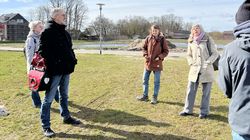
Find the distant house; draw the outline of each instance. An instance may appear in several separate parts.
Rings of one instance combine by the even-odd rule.
[[[223,39],[228,40],[233,40],[234,38],[233,31],[224,31],[223,34]]]
[[[4,14],[0,16],[0,40],[25,40],[29,31],[28,25],[29,23],[25,18],[18,13],[13,13],[9,14]]]
[[[167,33],[167,37],[169,38],[178,39],[188,39],[189,35],[190,35],[190,31],[182,30],[178,30],[180,31],[176,31]]]

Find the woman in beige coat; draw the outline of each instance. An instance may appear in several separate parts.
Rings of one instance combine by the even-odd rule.
[[[187,60],[190,67],[190,69],[188,79],[187,93],[186,98],[185,105],[183,111],[179,113],[181,114],[179,115],[184,116],[192,115],[194,106],[195,98],[199,84],[200,82],[202,85],[202,99],[200,109],[200,113],[199,118],[202,119],[206,118],[208,116],[209,112],[210,90],[211,92],[212,83],[214,79],[214,71],[212,63],[215,61],[219,54],[218,53],[214,42],[211,37],[208,36],[204,31],[201,25],[197,24],[196,24],[192,26],[192,27],[190,36],[188,40]],[[210,46],[211,54],[212,55],[209,55],[208,46]],[[210,43],[210,45],[207,44]]]

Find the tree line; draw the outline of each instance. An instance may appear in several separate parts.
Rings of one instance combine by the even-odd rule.
[[[160,26],[163,33],[166,34],[177,31],[182,30],[186,30],[190,31],[191,27],[192,27],[192,23],[185,23],[181,17],[176,16],[172,14],[167,14],[169,15],[163,15],[158,17],[158,16],[147,18],[141,16],[137,16],[127,17],[123,19],[118,20],[115,24],[112,20],[105,17],[99,18],[101,17],[97,17],[85,30],[85,33],[95,35],[93,34],[99,35],[101,30],[105,39],[111,39],[132,38],[137,37],[141,38],[145,38],[148,35],[150,26],[153,24],[157,24]]]
[[[102,35],[104,39],[108,40],[109,39],[118,39],[139,37],[142,38],[146,37],[148,34],[148,30],[152,24],[156,24],[160,25],[162,32],[166,34],[170,32],[174,32],[180,30],[186,30],[190,31],[192,23],[188,23],[184,22],[182,18],[174,15],[175,14],[170,14],[158,16],[147,18],[140,16],[126,17],[115,22],[111,21],[113,20],[106,18],[103,14],[101,20],[98,14],[95,20],[90,23],[85,29],[83,29],[84,25],[88,19],[87,20],[87,16],[88,8],[82,0],[48,0],[48,4],[40,6],[30,11],[30,20],[40,20],[44,22],[50,19],[50,12],[52,8],[59,7],[65,9],[67,30],[71,33],[73,39],[82,39],[87,36],[99,36],[101,30],[102,31]]]
[[[50,16],[51,9],[59,7],[65,9],[67,30],[71,33],[73,39],[78,39],[81,34],[81,31],[83,26],[86,19],[88,9],[84,2],[81,0],[49,0],[48,3],[48,4],[40,6],[30,11],[30,19],[33,20],[40,20],[44,22],[45,22],[51,19]]]

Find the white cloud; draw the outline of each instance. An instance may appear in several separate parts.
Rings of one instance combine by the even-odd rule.
[[[15,0],[18,2],[28,3],[33,2],[33,0]]]
[[[0,3],[8,2],[8,0],[0,0]]]

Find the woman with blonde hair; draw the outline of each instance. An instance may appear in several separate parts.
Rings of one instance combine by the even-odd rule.
[[[207,35],[200,24],[196,24],[192,26],[192,27],[190,36],[188,40],[187,58],[188,64],[190,67],[190,69],[188,77],[188,83],[185,104],[183,111],[178,115],[182,116],[186,116],[194,114],[193,113],[193,109],[196,95],[199,84],[200,82],[202,85],[202,98],[201,102],[199,118],[202,119],[206,118],[208,116],[209,112],[210,93],[211,91],[212,83],[214,79],[214,72],[213,63],[219,55],[216,48],[215,44],[212,38]],[[211,55],[210,56],[209,50],[211,51]]]
[[[44,26],[42,22],[40,21],[31,21],[29,24],[30,31],[27,37],[25,44],[25,51],[27,66],[27,72],[28,74],[31,68],[31,65],[32,59],[36,51],[38,51],[39,47],[39,43],[41,34],[44,29]],[[38,92],[36,91],[32,91],[31,94],[33,104],[35,108],[40,108],[41,106],[41,100]],[[57,96],[55,98],[56,101],[59,102],[59,95],[57,92]]]

